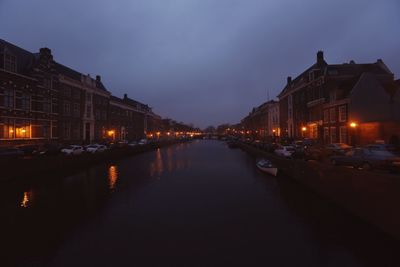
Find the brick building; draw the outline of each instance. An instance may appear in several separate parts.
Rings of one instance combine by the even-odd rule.
[[[328,64],[324,59],[323,51],[318,51],[316,63],[294,79],[288,77],[286,85],[279,95],[280,125],[282,135],[297,139],[306,137],[318,140],[325,143],[341,142],[346,143],[353,143],[358,139],[358,143],[363,143],[379,139],[387,140],[394,128],[383,133],[375,130],[376,134],[371,134],[371,130],[362,130],[361,126],[371,122],[381,125],[386,124],[394,125],[399,122],[396,98],[395,96],[398,91],[394,76],[382,60],[378,60],[374,63],[362,64],[357,64],[353,61],[342,64]],[[376,114],[382,114],[382,116],[372,116],[371,109]],[[362,138],[361,135],[366,136],[368,132],[369,138]]]
[[[52,142],[67,143],[86,143],[103,141],[112,139],[117,140],[131,140],[144,137],[147,132],[159,131],[161,127],[161,117],[154,113],[149,106],[129,98],[125,95],[123,99],[112,96],[102,82],[99,75],[94,78],[72,69],[59,63],[54,60],[50,49],[42,47],[38,53],[32,53],[0,39],[0,146],[36,143],[40,144]]]

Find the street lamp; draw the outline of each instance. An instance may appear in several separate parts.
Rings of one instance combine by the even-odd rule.
[[[350,134],[351,140],[351,145],[355,146],[356,144],[356,129],[358,125],[356,122],[352,122],[351,121],[350,126],[353,130],[351,132],[351,136]]]
[[[351,122],[350,125],[351,128],[356,128],[358,126],[356,122]]]

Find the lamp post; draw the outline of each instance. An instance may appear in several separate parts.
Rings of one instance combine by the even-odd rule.
[[[349,124],[351,128],[351,144],[352,146],[356,146],[356,133],[358,125],[356,122],[352,122]]]
[[[304,125],[301,129],[302,133],[302,136],[304,140],[305,131],[306,133],[307,129]]]

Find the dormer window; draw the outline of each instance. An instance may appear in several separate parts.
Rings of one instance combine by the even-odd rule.
[[[16,72],[17,68],[16,57],[8,53],[5,53],[4,56],[4,69],[11,72]]]

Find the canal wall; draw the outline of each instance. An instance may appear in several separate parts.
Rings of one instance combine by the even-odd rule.
[[[19,159],[6,162],[0,162],[0,167],[1,171],[0,176],[0,181],[4,182],[21,179],[36,177],[53,173],[57,175],[72,173],[94,165],[109,162],[153,150],[159,148],[189,141],[187,140],[166,140],[144,145],[138,145],[133,147],[127,146],[118,148],[114,148],[104,152],[92,154],[84,153],[80,155],[70,156],[63,155],[51,156],[42,156],[25,159]]]
[[[261,156],[269,159],[283,172],[288,176],[305,185],[310,189],[323,197],[344,208],[356,216],[377,227],[395,238],[400,239],[400,214],[399,210],[400,200],[400,176],[382,172],[366,171],[320,163],[315,161],[307,161],[295,159],[285,159],[242,143],[238,143],[240,148],[256,156]]]

